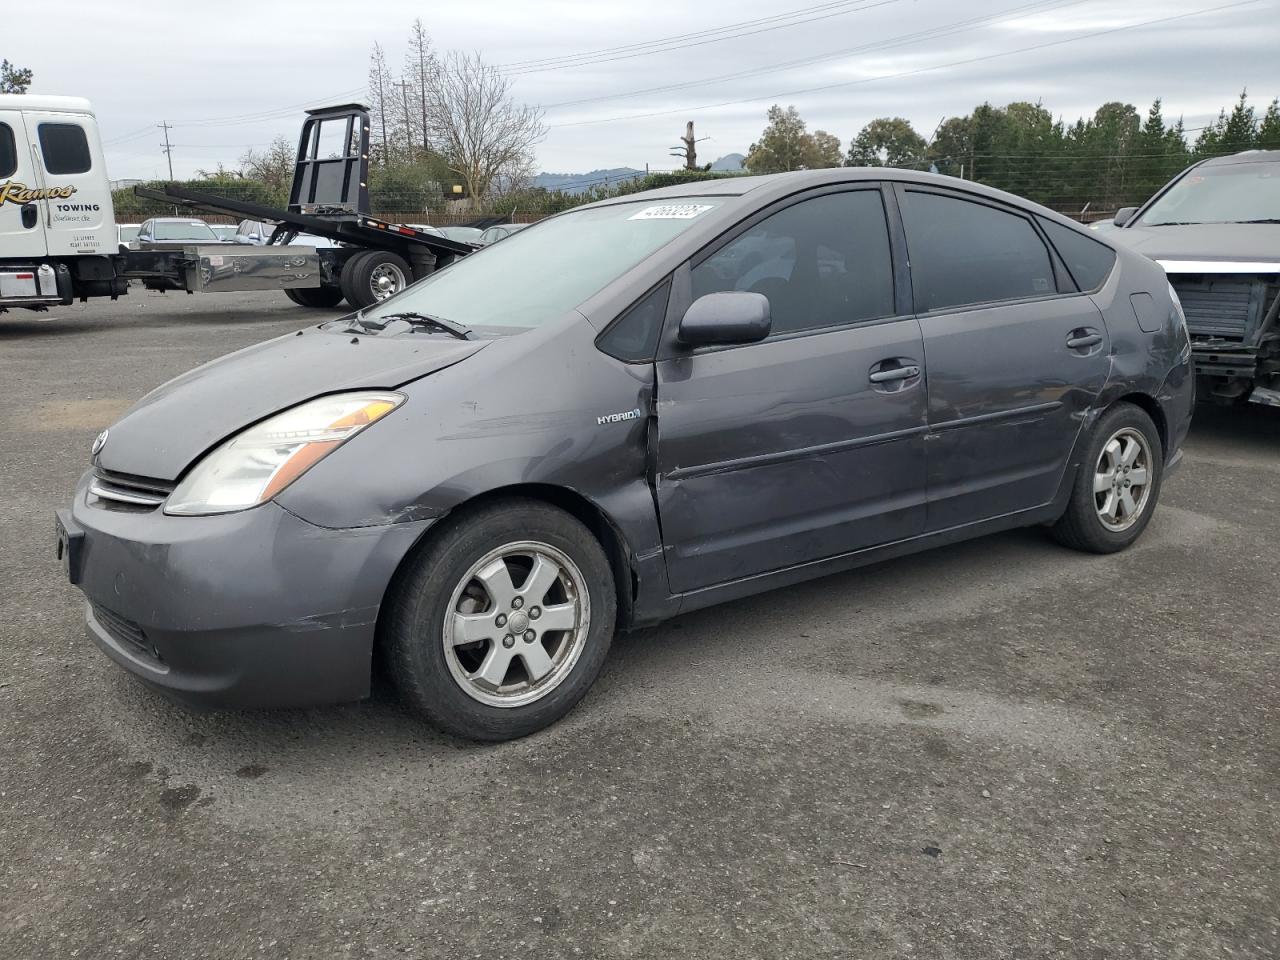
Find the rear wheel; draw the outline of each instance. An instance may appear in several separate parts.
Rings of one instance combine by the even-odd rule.
[[[582,523],[558,509],[534,500],[510,500],[493,503],[450,519],[400,575],[388,596],[384,627],[390,670],[401,695],[433,724],[446,732],[475,740],[500,741],[524,736],[559,720],[582,698],[597,676],[605,660],[615,626],[616,598],[610,565],[599,543]]]
[[[332,308],[341,303],[345,296],[339,287],[322,286],[315,288],[288,288],[284,290],[286,297],[300,306],[311,308]]]
[[[349,304],[358,309],[370,306],[399,292],[411,283],[412,273],[407,261],[392,251],[372,250],[361,252],[348,259],[341,272],[341,288]]]
[[[1147,413],[1135,405],[1121,402],[1106,411],[1095,425],[1065,513],[1051,530],[1058,541],[1075,549],[1098,553],[1116,552],[1130,545],[1140,536],[1156,507],[1162,476],[1163,450],[1158,431]]]

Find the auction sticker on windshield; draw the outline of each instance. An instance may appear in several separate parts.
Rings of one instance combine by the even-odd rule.
[[[713,205],[703,204],[669,204],[665,205],[647,207],[627,218],[631,220],[666,219],[691,219],[708,210],[713,209]]]

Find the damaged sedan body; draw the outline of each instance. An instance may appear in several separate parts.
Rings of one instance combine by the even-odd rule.
[[[1117,213],[1116,222],[1122,229],[1110,232],[1109,237],[1150,257],[1163,265],[1185,309],[1201,396],[1219,402],[1249,401],[1280,407],[1280,151],[1249,151],[1199,162],[1183,172],[1140,209],[1127,208]]]
[[[1194,397],[1185,322],[1160,268],[1143,256],[1111,246],[1053,212],[989,188],[907,171],[843,169],[700,182],[598,202],[537,223],[363,311],[229,355],[157,388],[99,437],[69,509],[58,511],[58,548],[70,577],[87,596],[87,633],[109,658],[157,690],[189,703],[243,707],[316,705],[366,697],[374,655],[383,658],[402,697],[442,730],[486,741],[522,736],[555,721],[579,702],[601,669],[614,632],[893,556],[1017,526],[1047,525],[1065,545],[1100,553],[1127,548],[1151,520],[1165,475],[1178,463]]]

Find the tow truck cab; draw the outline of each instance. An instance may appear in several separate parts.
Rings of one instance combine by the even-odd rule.
[[[88,100],[75,97],[26,95],[0,95],[0,306],[36,306],[70,301],[73,295],[117,295],[124,292],[123,282],[115,279],[109,255],[117,251],[116,225],[98,125]]]

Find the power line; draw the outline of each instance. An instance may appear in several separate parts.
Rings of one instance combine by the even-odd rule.
[[[685,33],[647,41],[643,41],[606,48],[570,54],[512,62],[499,66],[502,71],[513,71],[586,58],[592,58],[693,39],[784,20],[836,7],[844,7],[854,3],[862,3],[866,0],[837,0],[772,16],[726,24],[719,27]]]
[[[504,70],[508,76],[517,76],[546,71],[607,63],[716,43],[725,40],[755,35],[797,25],[868,10],[897,3],[903,0],[857,0],[861,5],[802,19],[719,36],[606,57],[590,58],[544,66]]]
[[[804,94],[918,75],[952,67],[968,65],[1114,34],[1138,28],[1176,21],[1259,3],[1263,0],[1239,0],[1231,3],[1088,33],[1076,36],[1015,49],[906,71],[785,91],[762,96],[725,101],[710,104],[591,120],[574,121],[549,125],[552,129],[559,128],[602,124],[664,116],[779,99]]]
[[[993,14],[976,17],[859,46],[728,74],[630,91],[622,93],[589,97],[543,105],[543,109],[552,110],[570,106],[621,99],[698,86],[746,77],[753,77],[855,54],[889,49],[919,40],[935,39],[973,29],[977,26],[998,22],[1004,17],[1024,14],[1038,8],[1048,10],[1085,3],[1092,0],[1037,0],[1029,3]]]

